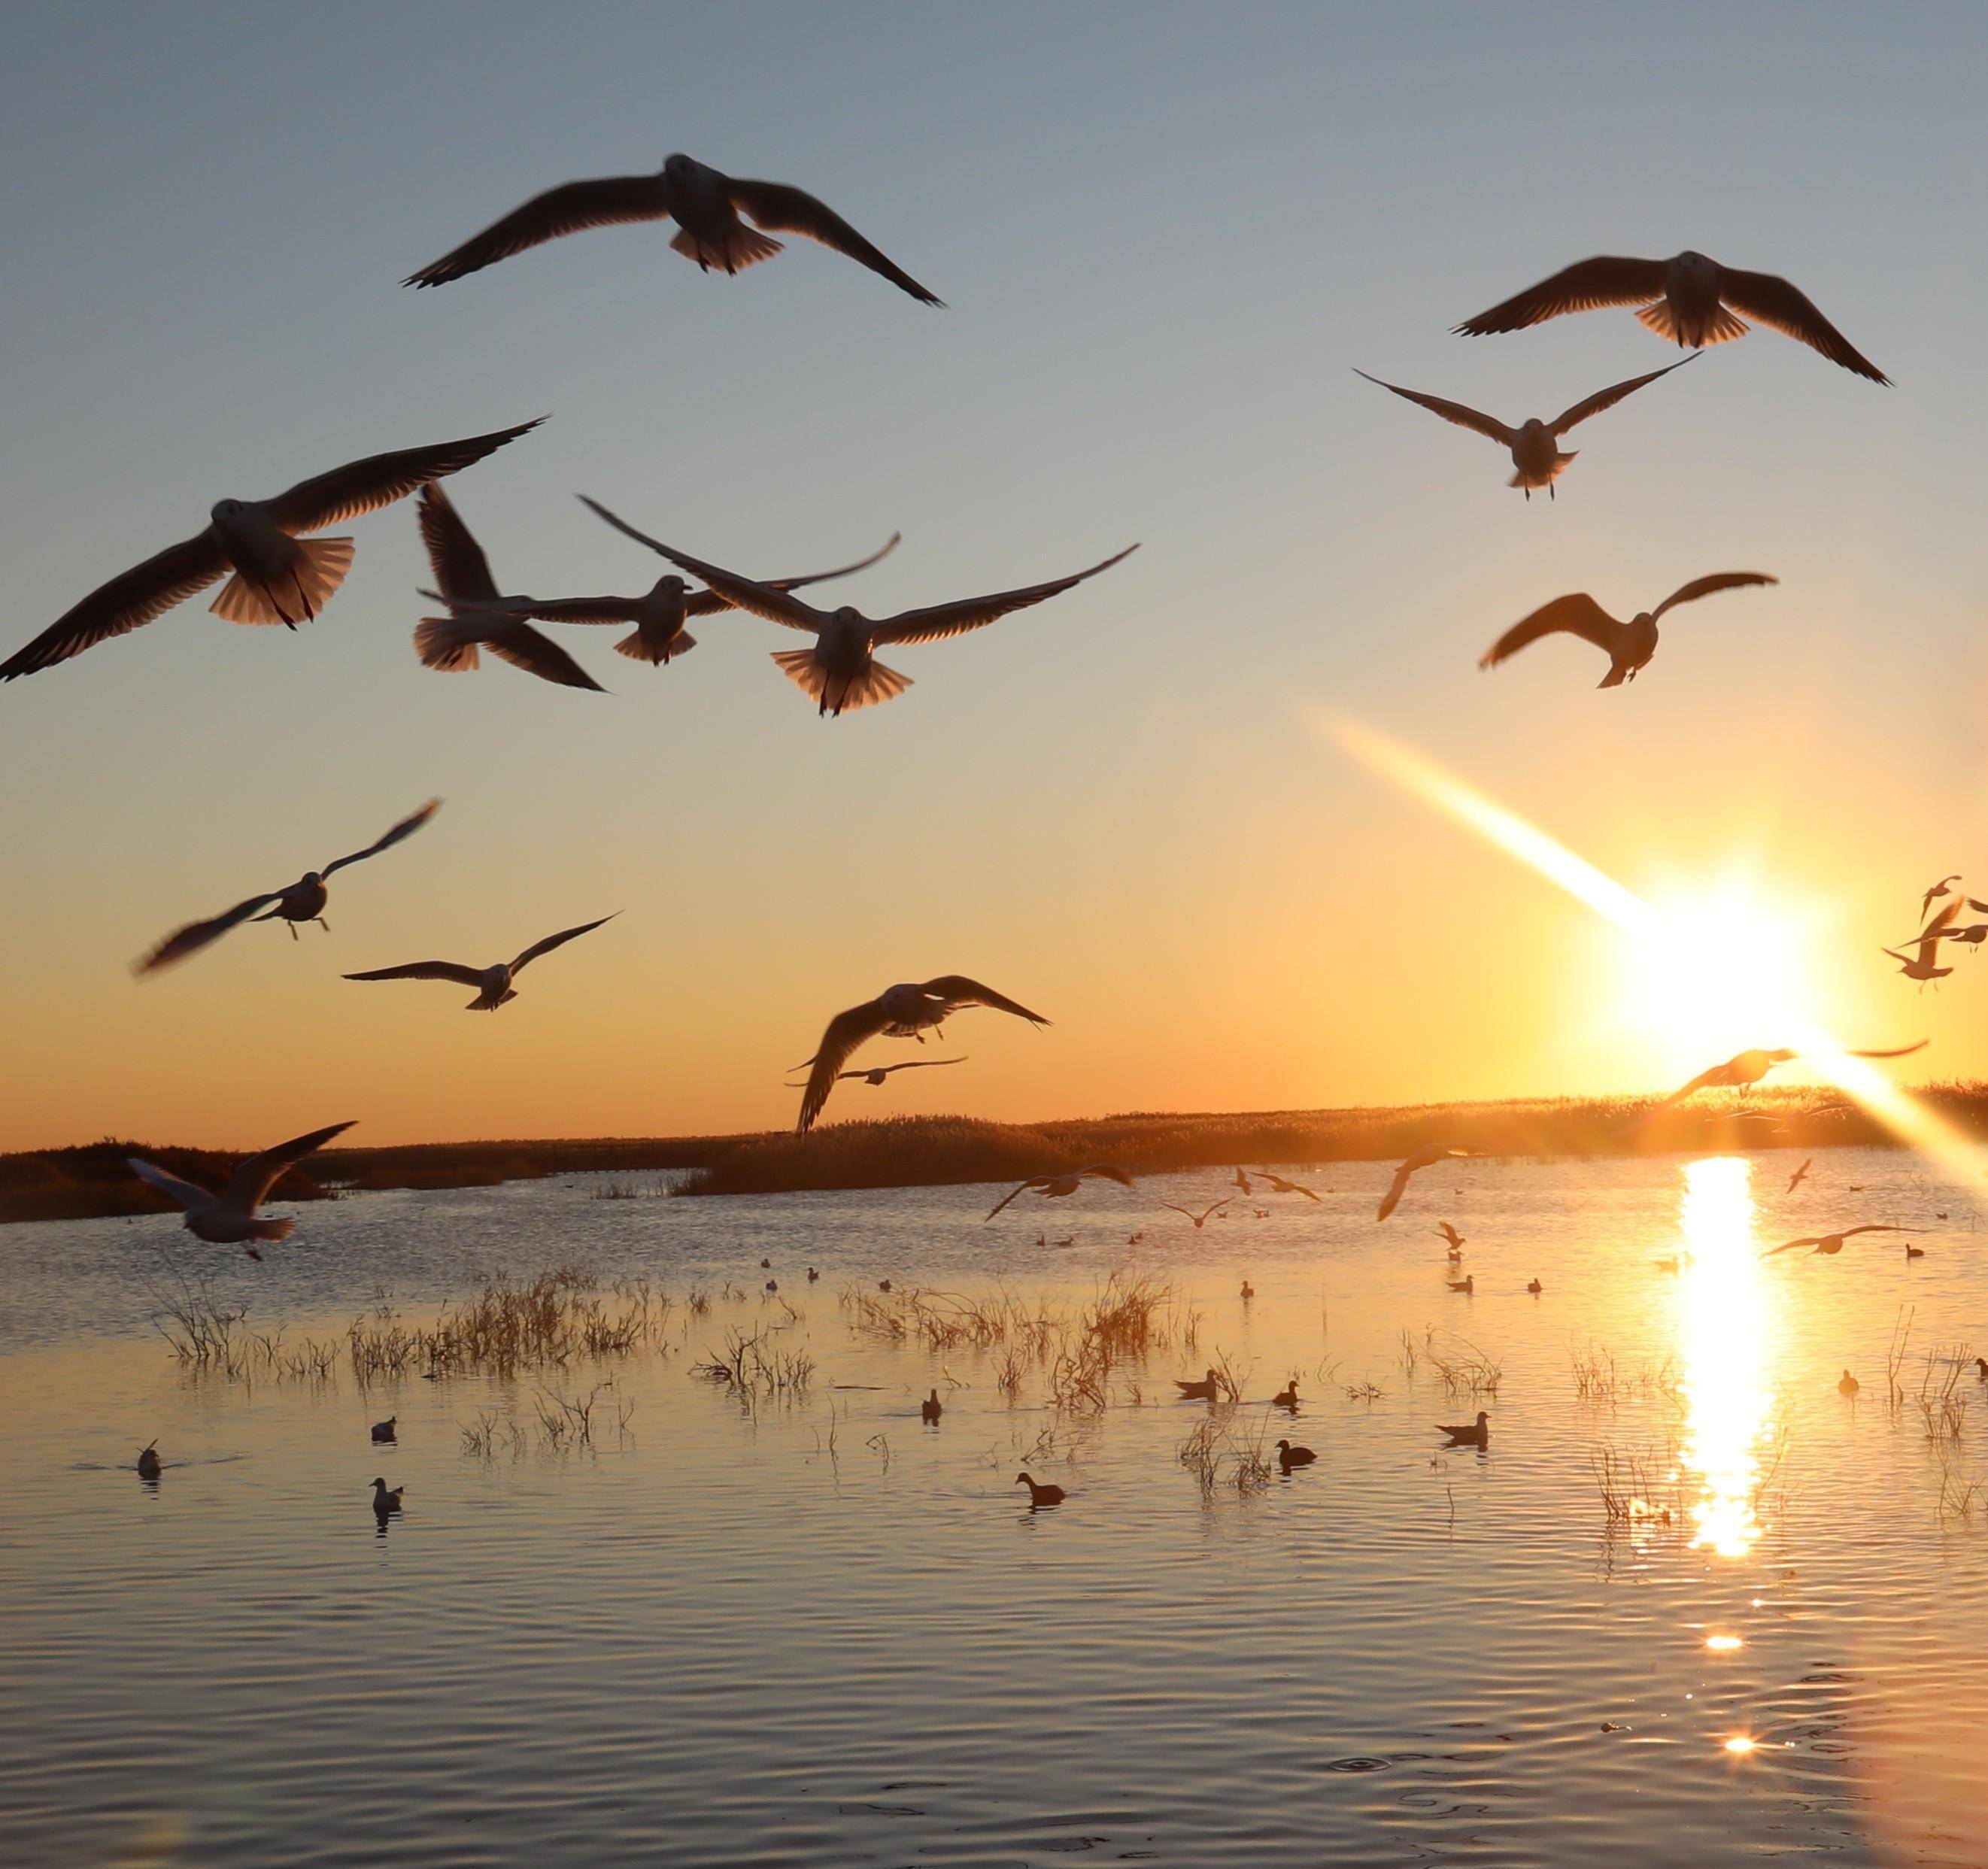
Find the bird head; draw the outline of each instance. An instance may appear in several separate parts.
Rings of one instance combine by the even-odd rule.
[[[217,522],[232,519],[242,513],[244,509],[243,502],[232,499],[225,499],[216,502],[211,509],[211,517]]]
[[[685,177],[695,171],[698,165],[691,158],[681,153],[673,153],[667,156],[663,164],[663,174],[674,177]]]

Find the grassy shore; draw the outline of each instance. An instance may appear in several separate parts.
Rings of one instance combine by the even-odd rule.
[[[1824,1088],[1804,1087],[1702,1096],[1681,1109],[1654,1113],[1651,1099],[1547,1100],[1249,1113],[1133,1113],[1023,1125],[952,1117],[906,1117],[829,1124],[803,1137],[786,1134],[682,1137],[473,1141],[327,1151],[285,1176],[271,1197],[279,1202],[331,1198],[344,1191],[462,1187],[591,1171],[689,1171],[677,1194],[715,1195],[1009,1181],[1097,1161],[1114,1161],[1135,1174],[1186,1168],[1395,1159],[1429,1141],[1497,1157],[1608,1155],[1773,1147],[1895,1146],[1897,1138]],[[198,1184],[218,1187],[238,1159],[233,1154],[110,1141],[82,1147],[0,1156],[0,1223],[171,1212],[170,1203],[130,1174],[125,1158],[140,1154]],[[1963,1136],[1988,1141],[1988,1083],[1931,1086],[1917,1094]]]

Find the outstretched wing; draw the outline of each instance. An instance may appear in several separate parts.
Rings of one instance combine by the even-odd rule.
[[[1888,384],[1890,380],[1858,350],[1800,289],[1778,275],[1722,269],[1721,297],[1733,308],[1760,323],[1807,344],[1831,360],[1879,384]]]
[[[886,1029],[891,1021],[879,999],[850,1008],[834,1016],[826,1028],[814,1056],[796,1124],[796,1134],[806,1134],[813,1126],[826,1103],[844,1066],[860,1045]]]
[[[1618,256],[1596,256],[1571,265],[1453,328],[1456,334],[1479,335],[1510,332],[1528,327],[1560,315],[1593,309],[1639,304],[1662,295],[1666,288],[1666,265],[1665,262]]]
[[[921,992],[945,1002],[951,1009],[976,1004],[1009,1013],[1040,1026],[1048,1026],[1051,1021],[992,989],[964,975],[939,976],[921,984]]]
[[[662,176],[654,175],[588,179],[560,185],[536,196],[441,258],[404,280],[402,285],[427,289],[449,282],[540,244],[586,228],[669,218],[668,195]]]
[[[1557,633],[1570,634],[1587,641],[1612,657],[1625,627],[1607,613],[1587,593],[1578,593],[1560,597],[1545,604],[1513,626],[1479,659],[1480,669],[1492,668],[1543,637]]]
[[[1583,421],[1618,404],[1630,394],[1659,377],[1697,360],[1702,353],[1696,353],[1676,363],[1613,385],[1597,392],[1567,409],[1551,426],[1556,440]]]
[[[1651,613],[1653,621],[1659,619],[1671,608],[1726,590],[1744,586],[1778,584],[1777,576],[1752,572],[1729,572],[1708,575],[1687,583],[1663,600]]]
[[[1135,1181],[1131,1174],[1115,1164],[1094,1164],[1077,1171],[1080,1178],[1108,1178],[1128,1188],[1136,1188]]]
[[[681,553],[633,528],[589,496],[580,495],[581,502],[603,520],[708,583],[731,605],[790,627],[817,634],[827,619],[824,614],[774,586],[744,578],[720,567]]]
[[[1412,1161],[1405,1161],[1397,1167],[1389,1187],[1380,1202],[1376,1222],[1384,1222],[1395,1211],[1407,1188],[1414,1168]]]
[[[606,921],[614,919],[620,911],[616,911],[610,915],[562,931],[543,938],[525,949],[511,964],[511,970],[514,975],[533,960],[604,924]]]
[[[184,1181],[150,1163],[139,1158],[127,1158],[127,1165],[134,1174],[186,1209],[208,1204],[214,1198],[205,1190]]]
[[[1760,1255],[1763,1258],[1773,1256],[1785,1252],[1805,1248],[1812,1248],[1821,1245],[1827,1236],[1807,1236],[1784,1242]]]
[[[346,974],[342,977],[353,981],[411,980],[446,980],[478,989],[486,984],[482,971],[464,965],[441,961],[428,961],[374,970]]]
[[[1910,1055],[1926,1048],[1930,1039],[1922,1039],[1905,1047],[1878,1049],[1853,1049],[1844,1052],[1842,1055],[1863,1059],[1886,1059]]]
[[[883,254],[881,251],[819,199],[791,185],[728,177],[725,188],[733,207],[769,231],[797,233],[833,248],[869,268],[923,303],[942,309],[944,302]]]
[[[1048,1178],[1036,1177],[1023,1181],[1002,1198],[984,1218],[983,1224],[990,1220],[1022,1193],[1045,1185]]]
[[[1900,1225],[1888,1224],[1866,1224],[1844,1230],[1840,1237],[1846,1240],[1860,1235],[1881,1231],[1902,1232],[1913,1230]]]
[[[1457,403],[1397,386],[1356,369],[1354,373],[1433,412],[1444,419],[1509,447],[1516,440],[1516,432],[1506,424],[1490,416]]]
[[[134,965],[133,972],[141,977],[188,957],[255,914],[262,908],[280,899],[279,892],[250,897],[223,914],[208,920],[185,924],[161,941],[150,953]]]
[[[302,482],[262,504],[270,519],[291,533],[306,533],[378,509],[412,493],[424,485],[456,472],[484,458],[540,424],[543,417],[505,429],[473,437],[367,457]]]
[[[604,597],[536,600],[526,600],[503,606],[502,613],[511,618],[566,624],[628,624],[639,620],[641,600],[632,597],[607,596]]]
[[[844,566],[816,573],[757,580],[768,588],[784,592],[850,575],[873,566],[894,551],[901,540],[901,533],[894,531],[882,547],[867,556]],[[708,610],[695,610],[691,613],[712,613]],[[708,597],[711,593],[700,593],[698,598]]]
[[[313,1154],[353,1124],[348,1120],[285,1141],[240,1162],[232,1174],[222,1195],[224,1202],[238,1211],[252,1215],[279,1177],[291,1165]]]
[[[880,1068],[888,1073],[909,1069],[925,1068],[957,1064],[967,1061],[967,1057],[962,1056],[958,1058],[908,1060]],[[840,1073],[842,1076],[857,1076],[868,1075],[867,1072],[859,1070]]]
[[[370,846],[326,864],[320,874],[326,878],[342,868],[375,856],[408,837],[424,826],[440,808],[440,799],[431,799],[414,813],[400,821]]]
[[[11,680],[50,667],[103,641],[137,629],[218,580],[230,566],[211,530],[205,531],[167,549],[114,577],[81,600],[42,632],[0,664],[0,680]]]
[[[482,640],[491,652],[514,667],[553,684],[600,692],[607,692],[563,647],[522,622],[509,622]]]
[[[438,483],[431,482],[422,488],[417,505],[418,523],[436,585],[442,600],[448,603],[493,602],[500,597],[484,552]]]
[[[871,630],[872,640],[875,644],[914,644],[958,635],[985,625],[1013,611],[1043,602],[1113,566],[1138,548],[1136,544],[1086,569],[1043,584],[904,613],[878,622]]]

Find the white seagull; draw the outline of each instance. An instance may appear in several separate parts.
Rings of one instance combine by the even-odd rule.
[[[348,981],[413,980],[448,980],[478,989],[478,995],[464,1009],[493,1011],[517,996],[513,987],[514,977],[532,961],[615,918],[611,915],[553,934],[529,946],[510,962],[500,962],[481,968],[444,961],[429,961],[343,975]]]
[[[1570,634],[1595,645],[1609,657],[1611,667],[1598,686],[1605,689],[1632,681],[1653,657],[1658,644],[1658,620],[1669,609],[1731,588],[1778,583],[1776,576],[1753,572],[1729,572],[1702,576],[1675,590],[1652,610],[1638,613],[1626,624],[1614,618],[1584,591],[1556,598],[1512,626],[1479,661],[1480,670],[1494,668],[1534,642],[1554,633]]]
[[[297,939],[296,923],[315,921],[329,933],[323,914],[328,901],[328,880],[336,871],[380,853],[421,829],[440,808],[441,800],[435,799],[396,824],[370,846],[308,872],[282,889],[249,897],[218,916],[182,926],[134,966],[141,977],[184,958],[245,921],[282,920],[289,924],[292,939]]]
[[[816,636],[815,644],[808,650],[774,653],[773,658],[785,673],[817,702],[821,715],[836,715],[894,698],[912,684],[910,680],[873,659],[876,647],[922,643],[958,635],[986,625],[1014,610],[1041,603],[1108,569],[1138,549],[1137,544],[1085,570],[1041,584],[872,620],[847,605],[829,613],[816,609],[789,593],[749,580],[654,541],[646,541],[681,569],[697,576],[738,608]],[[591,510],[611,519],[597,503],[581,495]]]
[[[874,999],[838,1013],[826,1027],[816,1053],[796,1069],[811,1067],[796,1126],[796,1134],[806,1134],[816,1121],[849,1058],[864,1042],[877,1036],[921,1039],[925,1030],[939,1031],[946,1019],[964,1008],[980,1005],[1022,1018],[1040,1027],[1051,1023],[1046,1018],[965,975],[939,976],[921,983],[896,983]]]
[[[1121,1168],[1110,1164],[1097,1164],[1066,1172],[1030,1178],[1016,1186],[991,1209],[982,1222],[989,1221],[1023,1193],[1032,1191],[1049,1198],[1066,1198],[1077,1194],[1084,1181],[1088,1178],[1107,1178],[1130,1189],[1137,1187],[1134,1178]],[[1070,1240],[1050,1242],[1058,1245],[1068,1245]]]
[[[239,1162],[219,1194],[194,1185],[140,1158],[127,1158],[127,1164],[139,1177],[184,1208],[184,1227],[210,1244],[242,1244],[251,1258],[262,1259],[258,1243],[279,1242],[289,1237],[295,1224],[291,1218],[262,1218],[257,1209],[286,1169],[313,1154],[353,1124],[349,1121],[336,1124],[281,1144]]]
[[[736,607],[713,590],[693,590],[674,573],[661,576],[644,595],[544,599],[520,596],[475,600],[448,600],[458,613],[479,602],[521,620],[576,624],[636,624],[635,631],[614,645],[623,656],[654,665],[664,665],[694,647],[696,641],[685,627],[687,618],[721,613]],[[756,580],[773,590],[788,591],[866,569],[891,553],[902,536],[894,532],[882,549],[855,563],[824,573]],[[599,516],[628,536],[660,553],[664,548],[597,504],[593,509]]]
[[[1667,260],[1600,255],[1575,264],[1453,328],[1458,334],[1483,335],[1525,329],[1562,314],[1597,309],[1636,306],[1638,320],[1657,335],[1693,350],[1740,338],[1750,328],[1736,311],[1804,343],[1840,366],[1883,385],[1890,380],[1856,350],[1807,297],[1784,278],[1726,267],[1696,252],[1687,251]]]
[[[304,481],[267,501],[223,499],[212,507],[209,526],[98,587],[0,666],[0,681],[40,671],[147,624],[233,571],[211,610],[237,624],[295,625],[299,620],[313,619],[343,582],[352,560],[353,540],[343,536],[309,539],[298,536],[378,509],[475,463],[539,425],[539,419],[491,434],[366,458]]]
[[[658,174],[586,180],[562,185],[537,195],[401,283],[418,288],[439,286],[563,235],[595,227],[674,218],[679,228],[669,245],[705,270],[735,273],[781,251],[783,244],[742,222],[742,213],[762,228],[804,235],[859,262],[925,304],[940,307],[943,302],[820,200],[791,185],[732,177],[681,154],[671,154]]]
[[[1389,1188],[1380,1202],[1376,1221],[1384,1222],[1395,1209],[1405,1191],[1412,1174],[1446,1159],[1466,1158],[1470,1151],[1436,1144],[1428,1144],[1411,1154],[1398,1164]]]
[[[1354,373],[1428,410],[1447,421],[1492,439],[1507,449],[1516,471],[1509,485],[1523,490],[1528,502],[1532,489],[1543,488],[1554,498],[1554,484],[1580,451],[1560,451],[1559,440],[1575,425],[1620,402],[1633,392],[1682,365],[1681,362],[1613,385],[1574,404],[1550,424],[1533,417],[1516,428],[1462,404],[1397,386],[1356,369]]]

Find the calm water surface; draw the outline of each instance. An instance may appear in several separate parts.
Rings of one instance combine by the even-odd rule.
[[[716,1201],[600,1200],[590,1179],[317,1205],[262,1267],[147,1219],[11,1228],[0,1233],[0,1398],[11,1509],[0,1524],[0,1862],[30,1864],[1055,1864],[1065,1859],[1357,1865],[1988,1864],[1988,1509],[1965,1491],[1988,1476],[1988,1396],[1960,1347],[1988,1347],[1988,1238],[1972,1191],[1928,1178],[1907,1155],[1833,1151],[1788,1195],[1793,1155],[1691,1163],[1460,1163],[1425,1173],[1385,1227],[1371,1219],[1383,1168],[1342,1164],[1307,1175],[1329,1198],[1241,1200],[1199,1232],[1155,1203],[1215,1199],[1222,1177],[1179,1174],[980,1219],[992,1195],[977,1188]],[[382,1301],[418,1322],[480,1275],[573,1262],[677,1300],[659,1345],[521,1377],[323,1382],[190,1375],[148,1326],[164,1245],[263,1328],[329,1337]],[[858,1296],[917,1289],[1076,1308],[1125,1266],[1172,1286],[1167,1347],[1115,1372],[1109,1408],[1057,1412],[1034,1364],[1011,1400],[989,1350],[888,1340],[861,1327]],[[693,1371],[731,1329],[765,1327],[816,1365],[805,1395],[749,1402]],[[1219,1411],[1211,1489],[1176,1455],[1209,1408],[1167,1398],[1219,1354],[1244,1375],[1244,1405]],[[1870,1219],[1910,1224],[1923,1259],[1878,1235],[1832,1259],[1756,1255],[1780,1239]],[[1235,1460],[1283,1435],[1318,1452],[1309,1470],[1239,1490]],[[538,1413],[607,1381],[590,1445],[548,1445]],[[1930,1441],[1919,1401],[1952,1378],[1959,1441]],[[1490,1411],[1489,1451],[1444,1452],[1432,1427]],[[1449,1291],[1437,1219],[1462,1229],[1475,1296]],[[1436,1364],[1495,1364],[1496,1394],[1445,1390]],[[407,1488],[405,1515],[379,1529],[367,1503],[374,1473]],[[1023,1463],[1070,1496],[1033,1515],[1013,1480]],[[1610,1521],[1595,1464],[1612,1461],[1636,1516]],[[1887,1407],[1887,1349],[1905,1319],[1904,1405]],[[1574,1364],[1604,1350],[1614,1380],[1581,1396]],[[154,1436],[169,1467],[154,1489],[130,1465]],[[1293,1371],[1303,1400],[1294,1421],[1266,1405]],[[401,1444],[376,1451],[367,1425],[393,1413]],[[462,1428],[488,1421],[495,1453],[468,1449]],[[945,1418],[922,1425],[916,1398],[936,1384]]]

